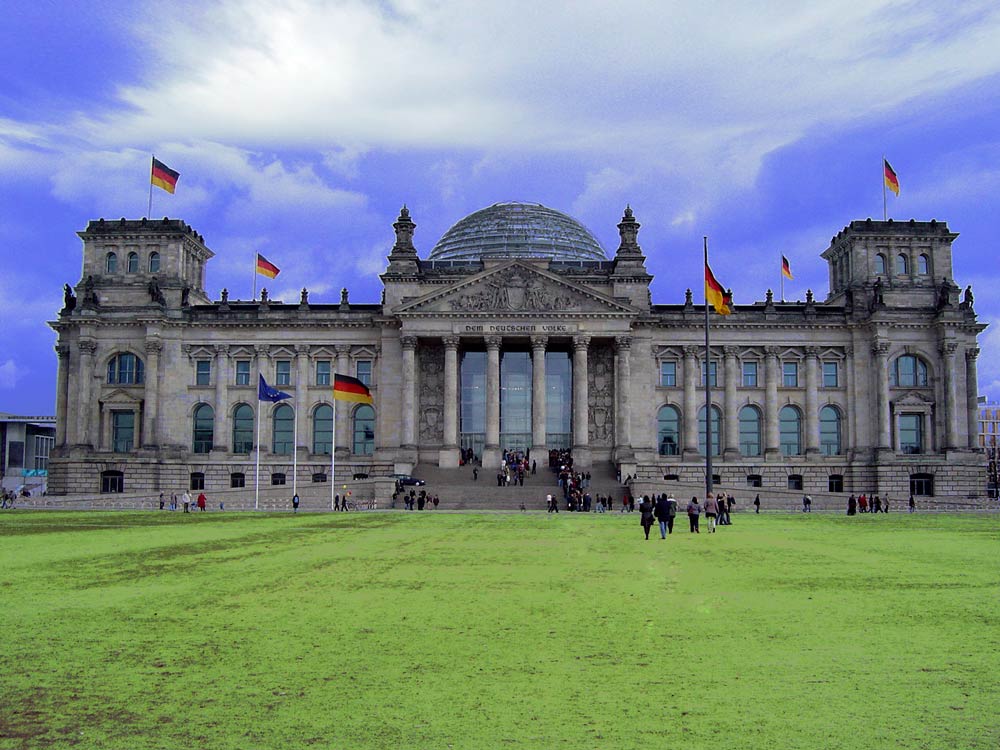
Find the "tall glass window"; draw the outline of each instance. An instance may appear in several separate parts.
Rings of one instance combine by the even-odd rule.
[[[129,252],[127,256],[127,273],[134,273],[138,272],[139,266],[139,261],[138,254],[134,252]]]
[[[128,452],[133,449],[135,428],[135,414],[131,411],[112,411],[113,447],[114,452]]]
[[[717,407],[713,406],[711,408],[712,455],[719,455],[721,442],[720,440],[721,420],[721,415],[720,411]],[[705,407],[702,407],[699,412],[699,450],[702,455],[706,455],[706,448],[707,428],[705,414]]]
[[[150,273],[158,273],[160,270],[160,254],[154,251],[150,253],[149,258],[148,265],[148,269]]]
[[[353,453],[359,455],[372,455],[374,451],[374,438],[375,412],[371,406],[365,404],[359,406],[355,411],[353,417]]]
[[[278,360],[276,363],[276,373],[275,384],[281,386],[286,386],[291,384],[291,364],[290,360]]]
[[[144,380],[144,368],[142,360],[132,353],[122,353],[116,355],[109,361],[107,383],[112,384],[142,384]]]
[[[214,412],[213,407],[207,404],[201,404],[195,409],[193,421],[193,453],[207,453],[211,451],[214,440]]]
[[[742,362],[742,383],[744,387],[757,387],[758,383],[758,362]]]
[[[667,405],[660,408],[658,415],[658,451],[660,455],[678,455],[679,447],[680,413],[675,407]]]
[[[546,441],[549,448],[559,449],[571,447],[572,441],[571,427],[572,411],[572,360],[569,352],[547,351],[545,355],[546,419]]]
[[[206,386],[210,385],[211,367],[211,360],[196,360],[196,385],[202,386]]]
[[[820,412],[820,449],[822,455],[839,455],[842,450],[841,427],[841,418],[840,413],[834,406],[823,406]]]
[[[316,362],[316,386],[327,386],[331,385],[331,362],[328,360],[321,360]]]
[[[500,372],[501,387],[500,400],[500,421],[501,447],[511,449],[530,449],[531,439],[531,392],[532,370],[529,352],[523,351],[505,351],[501,353]]]
[[[273,453],[281,455],[291,455],[294,445],[294,410],[286,404],[279,404],[273,412]]]
[[[235,377],[235,385],[250,385],[250,360],[236,360]]]
[[[919,454],[923,452],[922,437],[922,415],[918,414],[900,414],[898,422],[900,451],[907,454]]]
[[[466,449],[472,449],[477,456],[481,457],[485,442],[486,380],[486,351],[465,351],[461,355],[460,377],[461,381],[460,420],[461,446]]]
[[[908,260],[906,254],[899,254],[896,259],[896,273],[899,275],[904,275],[908,273]]]
[[[874,273],[877,275],[884,275],[886,272],[886,259],[885,255],[881,254],[877,254],[875,257],[874,268]]]
[[[929,257],[925,254],[921,254],[918,258],[918,273],[921,275],[929,275]]]
[[[779,431],[780,447],[782,455],[787,456],[801,455],[801,415],[797,408],[790,406],[784,406],[779,413]]]
[[[356,378],[367,386],[371,386],[372,374],[372,360],[358,360],[356,364]]]
[[[838,366],[837,362],[823,362],[822,366],[823,374],[823,388],[834,388],[838,387]]]
[[[739,431],[740,453],[745,456],[761,456],[761,418],[760,413],[754,406],[744,406],[739,413]]]
[[[106,271],[108,274],[117,273],[117,255],[113,252],[109,252],[106,256]]]
[[[890,372],[890,384],[894,386],[907,387],[925,387],[928,383],[927,367],[925,363],[913,355],[904,355],[897,358]]]
[[[254,435],[254,411],[248,404],[241,404],[233,412],[233,453],[248,454],[252,451]]]
[[[661,362],[660,383],[661,386],[670,387],[674,387],[677,385],[676,374],[676,362]]]
[[[783,387],[798,387],[798,366],[796,362],[786,362],[782,364],[783,370]]]
[[[313,421],[313,440],[312,453],[330,455],[333,437],[333,410],[331,406],[323,404],[317,407],[314,412]]]

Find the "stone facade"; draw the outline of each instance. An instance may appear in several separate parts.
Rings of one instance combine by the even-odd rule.
[[[91,222],[83,233],[83,276],[55,322],[59,362],[56,443],[50,463],[50,494],[173,490],[201,483],[209,490],[254,483],[254,445],[260,443],[262,483],[295,478],[301,487],[329,480],[331,437],[338,483],[359,472],[381,477],[412,470],[419,461],[456,467],[469,435],[462,431],[462,361],[467,352],[482,352],[483,421],[477,454],[487,468],[498,464],[508,434],[500,430],[503,353],[517,351],[533,368],[519,395],[531,404],[525,439],[534,451],[554,447],[546,431],[546,352],[558,352],[571,366],[571,433],[564,435],[580,466],[612,461],[626,473],[648,480],[670,476],[697,483],[704,479],[704,308],[688,298],[683,304],[653,304],[634,217],[629,209],[619,225],[622,246],[606,261],[491,257],[460,262],[420,260],[413,242],[415,226],[405,208],[394,226],[397,240],[388,257],[382,303],[320,304],[268,300],[210,300],[204,290],[204,269],[212,254],[198,234],[180,220]],[[775,302],[771,294],[726,316],[712,315],[710,370],[715,455],[712,470],[724,484],[825,491],[983,495],[986,467],[977,436],[976,337],[981,330],[968,289],[964,298],[950,276],[953,235],[943,222],[855,222],[836,235],[822,255],[830,267],[830,292],[825,301]],[[332,401],[330,383],[338,371],[367,381],[374,399],[374,415],[357,405]],[[257,401],[258,374],[293,398],[280,404]]]

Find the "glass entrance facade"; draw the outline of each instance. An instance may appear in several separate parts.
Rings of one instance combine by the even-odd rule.
[[[572,361],[570,353],[566,351],[547,351],[545,355],[546,405],[546,447],[550,449],[568,449],[572,447]]]
[[[482,458],[485,442],[486,420],[486,372],[487,360],[485,351],[466,351],[461,354],[460,377],[460,408],[459,443],[464,450],[472,449],[476,456]]]

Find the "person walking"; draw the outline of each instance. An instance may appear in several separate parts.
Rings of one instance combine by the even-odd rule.
[[[693,496],[690,502],[687,506],[687,513],[689,518],[690,530],[691,533],[700,533],[699,524],[699,519],[701,511],[701,507],[696,496]]]
[[[848,500],[847,515],[852,516],[856,514],[857,510],[857,500],[854,494],[851,494]]]
[[[207,504],[207,499],[203,491],[198,496],[196,503],[198,508],[200,512],[205,512]]]
[[[760,514],[760,508],[761,504],[759,492],[755,498],[754,502],[755,510],[755,514]]]
[[[189,513],[190,503],[191,505],[191,499],[190,494],[186,491],[184,491],[181,499],[184,513]]]
[[[640,525],[642,526],[645,536],[648,541],[650,529],[653,524],[654,520],[653,506],[648,495],[645,495],[640,502],[639,508],[640,512]]]
[[[295,492],[292,499],[293,513],[297,513],[299,507],[300,501],[299,495]]]
[[[676,511],[676,501],[673,497],[673,495],[661,494],[657,499],[655,506],[654,513],[659,523],[659,527],[661,535],[661,539],[665,539],[668,533],[672,533],[673,521]]]
[[[908,501],[908,513],[915,513],[915,500],[913,495],[911,494]]]
[[[163,492],[159,492],[159,510],[163,511],[165,504],[165,496]]]
[[[706,519],[707,519],[709,533],[715,533],[716,529],[716,520],[718,513],[718,501],[709,493],[703,506]]]
[[[178,501],[176,493],[172,493],[171,497],[170,506],[170,511],[176,511],[178,508]]]
[[[473,477],[474,481],[478,481],[478,467],[473,466]]]

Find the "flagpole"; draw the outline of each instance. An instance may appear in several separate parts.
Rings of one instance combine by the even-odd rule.
[[[297,431],[297,423],[298,409],[296,403],[293,415],[293,495],[297,495],[297,440],[298,436]]]
[[[152,169],[153,161],[155,158],[155,154],[151,154],[151,169],[149,185],[149,194],[147,212],[146,217],[148,220],[151,216],[152,194]]]
[[[331,487],[331,510],[334,510],[334,498],[336,489],[335,476],[335,449],[337,422],[336,411],[337,413],[337,400],[334,393],[333,406],[333,417],[331,437],[331,473],[330,477]],[[337,376],[334,372],[334,378]]]
[[[782,256],[781,269],[779,282],[780,284],[780,296],[781,302],[784,302],[783,282],[784,278],[784,256]]]
[[[256,447],[255,489],[255,510],[259,510],[259,479],[260,457],[260,427],[262,419],[262,408],[260,399],[258,399],[258,403]]]
[[[885,168],[886,160],[884,154],[882,155],[883,161],[882,169],[883,175],[882,183],[883,203],[883,221],[887,221],[887,204],[886,189]]]
[[[253,290],[252,293],[251,300],[255,300],[257,295],[256,294],[256,285],[257,267],[256,258],[257,254],[254,250],[253,269],[253,279],[252,286]]]
[[[711,496],[713,490],[712,461],[711,389],[710,366],[711,362],[710,353],[710,327],[709,304],[706,285],[705,294],[705,363],[704,368],[706,408],[706,497]],[[704,258],[705,268],[708,269],[707,236],[704,236]]]

